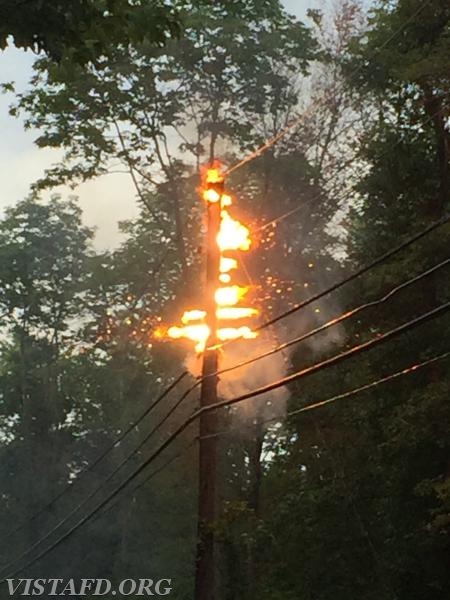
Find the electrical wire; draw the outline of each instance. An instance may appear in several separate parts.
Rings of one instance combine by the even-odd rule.
[[[263,425],[281,421],[300,414],[321,408],[335,402],[352,397],[368,390],[373,389],[381,385],[405,376],[450,357],[450,350],[444,353],[427,360],[411,365],[401,370],[383,377],[377,380],[317,402],[301,407],[301,408],[279,414],[275,416],[258,421],[258,424]],[[216,433],[193,438],[189,444],[166,461],[157,469],[131,490],[131,494],[134,494],[158,474],[187,452],[196,442],[212,438],[223,437],[236,432],[246,431],[253,428],[254,424],[245,424],[241,426],[230,428]],[[106,509],[97,516],[94,521],[108,513],[122,501],[126,496],[119,496],[116,502],[111,503]]]
[[[328,329],[341,323],[359,313],[366,310],[380,305],[391,299],[396,294],[414,284],[433,274],[450,263],[450,257],[414,277],[393,288],[381,297],[377,299],[358,306],[330,320],[316,328],[311,330],[268,351],[257,356],[221,370],[212,375],[218,375],[232,371],[251,364],[257,361],[265,358],[306,340]]]
[[[261,330],[291,315],[337,289],[378,265],[433,231],[450,220],[449,215],[432,224],[424,230],[413,236],[398,246],[379,257],[374,261],[323,291],[298,304],[292,308],[257,327],[256,331]],[[91,471],[146,417],[188,373],[184,371],[163,393],[156,401],[117,438],[113,441],[95,461],[81,471],[82,475]],[[279,350],[275,350],[230,368],[218,371],[215,375],[230,371],[265,357],[322,331],[333,324],[332,322],[310,332],[301,338],[294,339],[286,345],[282,345]],[[56,502],[70,490],[74,489],[74,484],[70,483],[58,495],[33,515],[5,535],[5,537],[12,535],[24,527],[28,522],[32,521],[45,512]],[[199,386],[202,380],[199,380],[185,392],[163,421],[155,429],[159,428],[190,393]],[[111,479],[129,458],[126,458],[110,476]],[[154,432],[152,429],[138,448],[138,451]],[[336,323],[340,322],[351,315],[341,317]],[[414,283],[415,279],[404,284]]]
[[[80,473],[85,474],[90,471],[114,449],[142,420],[162,399],[187,373],[185,371],[178,379],[156,402],[152,405],[130,426],[90,465],[84,468]],[[276,143],[303,120],[311,111],[313,107],[310,107],[310,109],[292,124],[288,125],[285,129],[268,141],[260,148],[256,150],[253,154],[242,161],[237,165],[228,170],[228,174],[229,174],[244,164],[256,157]],[[26,523],[33,520],[39,516],[49,508],[69,490],[73,489],[73,484],[69,484],[52,500],[45,506],[27,520]],[[430,2],[425,2],[402,26],[399,30],[392,35],[383,45],[379,47],[377,51],[379,51],[393,39],[407,24],[411,20]],[[305,303],[301,303],[286,313],[277,317],[269,322],[265,323],[257,329],[261,329],[268,326],[285,317],[295,312],[305,305]],[[129,459],[127,457],[106,481],[108,481]],[[23,523],[5,535],[7,536],[11,535],[23,527],[25,523]],[[147,440],[150,435],[150,433],[143,442],[139,445],[139,449]],[[243,365],[239,365],[228,369],[221,372],[228,371]],[[80,507],[89,499],[93,496],[88,496],[88,498],[82,503]],[[173,408],[172,411],[179,405],[180,400]],[[65,519],[56,527],[58,527],[67,520]],[[44,538],[37,542],[39,545],[45,538]],[[304,301],[310,303],[314,300]],[[167,414],[163,422],[168,418]],[[80,508],[76,507],[75,512]],[[280,348],[274,351],[280,351]],[[69,516],[73,515],[72,511]],[[353,278],[358,275],[353,275]],[[293,341],[290,343],[297,343]],[[374,305],[372,303],[368,305]],[[284,345],[282,346],[286,347],[288,346]],[[264,356],[258,357],[263,358]],[[249,364],[248,362],[244,364]]]
[[[184,371],[161,393],[159,397],[138,416],[120,435],[113,440],[93,462],[83,467],[79,472],[75,481],[66,485],[59,493],[46,504],[32,515],[28,517],[13,529],[5,533],[2,537],[6,539],[21,530],[27,525],[32,522],[48,510],[67,493],[73,490],[86,474],[90,472],[102,461],[137,427],[183,379],[187,376],[188,372]]]
[[[391,299],[395,295],[401,291],[431,275],[450,264],[450,258],[441,262],[412,278],[391,289],[391,290],[376,300],[370,301],[352,309],[330,320],[316,328],[311,330],[268,351],[229,367],[219,370],[214,373],[209,376],[217,376],[246,366],[277,353],[306,340],[328,329],[341,323],[359,313],[366,310],[380,305]]]
[[[367,302],[352,309],[297,337],[256,356],[228,367],[219,370],[205,377],[198,378],[196,382],[185,391],[176,404],[174,408],[180,405],[188,395],[198,388],[207,377],[216,377],[254,363],[293,346],[313,337],[318,334],[323,332],[330,328],[339,324],[361,312],[384,303],[401,291],[412,285],[433,274],[450,263],[450,257],[393,288],[381,297],[375,300]]]
[[[0,584],[4,583],[7,579],[12,578],[35,563],[57,547],[67,539],[101,510],[149,466],[169,446],[192,424],[206,413],[223,408],[228,407],[287,385],[341,363],[353,356],[363,353],[429,321],[450,311],[450,302],[447,302],[399,326],[364,343],[349,349],[313,365],[305,368],[298,372],[255,390],[231,399],[215,403],[201,408],[197,410],[171,433],[145,461],[131,472],[124,481],[120,484],[89,512],[50,545],[25,564],[0,580]]]
[[[228,169],[225,175],[229,175],[238,169],[252,161],[274,145],[292,130],[302,123],[306,118],[312,114],[319,108],[326,105],[327,99],[326,97],[320,101],[311,105],[297,118],[293,122],[289,124],[277,134],[270,138],[262,145],[246,157]],[[405,27],[417,17],[431,2],[431,0],[426,0],[423,4],[419,6],[417,10],[413,12],[407,20],[401,24],[399,28],[390,35],[372,54],[367,60],[371,60],[403,31]],[[348,79],[351,81],[364,67],[359,66],[350,74]],[[344,83],[335,90],[340,92],[339,87],[343,88]]]
[[[450,357],[450,351],[424,361],[410,366],[372,382],[328,398],[324,400],[313,403],[292,411],[258,421],[258,424],[268,424],[274,422],[278,422],[287,418],[295,416],[305,412],[317,409],[340,400],[348,398],[360,393],[374,388],[380,385],[417,371],[425,367]],[[249,424],[200,437],[199,439],[206,439],[223,436],[231,433],[252,428],[255,425]]]
[[[264,354],[229,368],[217,371],[214,375],[225,373],[249,364],[311,337],[365,309],[385,301],[399,291],[448,264],[448,260],[441,263],[395,288],[384,297],[356,308],[319,327]],[[292,314],[324,296],[378,265],[395,254],[450,220],[450,215],[440,220],[370,263],[343,280],[297,305],[285,313],[258,327],[258,331]],[[186,390],[164,418],[148,433],[138,447],[119,464],[107,478],[98,486],[45,536],[36,542],[32,549],[45,541],[57,529],[67,522],[67,520],[90,501],[143,446],[150,438],[167,420],[181,404],[189,394],[202,383],[203,377]],[[144,416],[161,401],[186,374],[186,372],[181,375],[151,407],[145,411]],[[107,451],[91,465],[90,470],[106,455]],[[121,437],[122,438],[135,427],[133,423]],[[117,445],[117,441],[108,449],[110,450]],[[31,549],[28,549],[20,558],[27,554]],[[12,562],[2,568],[7,568]],[[51,506],[54,501],[46,506]],[[42,509],[41,514],[46,509]]]
[[[258,233],[282,221],[305,208],[305,204],[302,204],[266,222],[252,232],[254,233]],[[354,156],[342,164],[339,169],[330,176],[322,181],[322,186],[327,184],[334,180],[339,175],[343,173],[348,166],[354,162]],[[450,103],[444,103],[438,110],[426,118],[423,125],[429,124],[436,116],[440,114],[443,109],[450,108]],[[322,192],[319,192],[308,199],[307,204],[320,199]],[[397,146],[401,144],[402,140],[400,139],[389,147],[389,152]],[[353,126],[349,124],[340,131],[339,136],[343,134]],[[387,151],[381,153],[381,156],[387,155]],[[349,200],[349,196],[345,199]]]
[[[258,326],[254,331],[260,331],[291,315],[340,288],[354,280],[363,274],[378,266],[442,226],[450,222],[450,214],[447,214],[427,227],[390,250],[381,255],[374,260],[350,274],[350,275],[319,292],[294,306],[290,309],[280,314]]]
[[[130,495],[134,495],[158,474],[168,467],[177,460],[191,448],[198,440],[198,436],[196,436],[182,449],[168,459],[159,467],[153,471],[130,491]],[[125,494],[123,495],[119,495],[115,502],[113,502],[102,511],[94,518],[94,522],[105,515],[127,497]]]
[[[399,378],[405,376],[450,357],[450,350],[444,353],[427,360],[411,365],[401,370],[383,377],[377,380],[317,402],[302,407],[291,411],[285,412],[275,416],[258,421],[258,424],[263,425],[281,421],[300,414],[321,408],[329,404],[345,399],[349,398]],[[241,426],[228,429],[216,433],[193,438],[189,444],[166,461],[157,469],[151,472],[149,476],[142,480],[130,493],[134,494],[151,480],[159,473],[176,461],[192,447],[197,441],[220,437],[223,437],[236,432],[246,431],[253,428],[254,424],[246,424]],[[112,503],[94,519],[94,521],[108,513],[128,496],[123,495],[118,497],[117,501]]]
[[[281,421],[300,414],[321,408],[337,401],[349,398],[356,395],[417,371],[450,357],[450,350],[444,353],[427,360],[411,365],[401,370],[383,377],[377,380],[317,402],[301,407],[301,408],[279,414],[275,416],[258,421],[258,424],[263,425]],[[212,434],[196,437],[184,448],[169,459],[131,490],[131,494],[134,494],[158,474],[178,459],[192,447],[197,441],[226,436],[232,433],[253,429],[254,424],[246,424],[238,427],[235,427]],[[97,518],[99,518],[103,516],[119,504],[126,496],[120,496],[117,501],[108,506]]]
[[[321,362],[305,368],[298,372],[283,378],[276,382],[264,386],[233,399],[216,403],[200,409],[200,411],[213,410],[229,406],[274,390],[292,383],[330,367],[341,363],[349,358],[358,354],[363,353],[407,331],[425,323],[445,313],[450,310],[450,302],[447,302],[395,328],[368,341],[353,347],[337,355],[335,355]]]
[[[133,451],[125,456],[122,460],[104,480],[99,484],[84,498],[77,504],[45,534],[41,537],[16,558],[1,566],[1,572],[7,569],[18,560],[20,560],[25,557],[33,550],[45,541],[61,527],[103,489],[114,477],[121,469],[128,462],[139,452],[151,436],[162,426],[173,411],[173,408],[144,438]],[[165,390],[151,406],[147,408],[139,420],[139,422],[153,410],[176,386],[188,373],[184,372],[169,386]],[[97,458],[97,461],[91,465],[91,469],[101,460]],[[102,457],[106,456],[108,452],[104,451]],[[130,427],[127,431],[129,432],[134,428]],[[126,435],[125,433],[121,437],[122,440]],[[115,443],[111,448],[116,447]]]

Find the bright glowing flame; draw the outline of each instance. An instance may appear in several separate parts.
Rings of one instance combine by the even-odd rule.
[[[253,308],[237,306],[246,294],[250,288],[232,284],[231,271],[238,269],[238,260],[224,255],[227,251],[248,251],[252,245],[248,228],[236,220],[232,218],[227,209],[232,203],[232,198],[227,194],[221,192],[222,186],[216,185],[224,183],[224,176],[220,165],[215,165],[203,172],[203,187],[201,191],[203,199],[207,202],[214,203],[220,202],[221,220],[217,241],[220,252],[220,265],[218,279],[222,285],[215,290],[215,301],[217,306],[216,315],[219,322],[219,326],[216,332],[217,339],[221,342],[237,339],[252,339],[258,336],[249,326],[243,325],[239,327],[220,327],[220,321],[242,320],[256,316],[259,312]],[[195,342],[195,348],[197,352],[204,352],[211,333],[209,326],[205,323],[207,315],[204,310],[187,310],[180,319],[184,327],[171,327],[166,334],[173,339],[188,339]]]
[[[259,313],[255,308],[234,307],[222,307],[218,308],[216,313],[219,320],[226,320],[241,319],[250,317],[255,316]]]
[[[248,251],[251,245],[251,241],[249,235],[249,230],[237,220],[232,219],[228,212],[226,210],[222,210],[221,215],[221,224],[219,233],[217,237],[217,242],[221,251],[223,252],[227,250],[237,250]]]
[[[239,328],[222,328],[217,331],[217,336],[220,341],[224,341],[236,339],[240,338],[249,339],[253,339],[257,337],[257,333],[252,331],[248,326],[244,326]]]
[[[207,189],[203,192],[203,199],[208,202],[215,203],[219,202],[221,197],[219,193],[215,190],[211,188]]]
[[[206,311],[200,310],[192,310],[190,311],[186,311],[183,315],[181,319],[182,323],[186,325],[193,321],[203,320],[206,316]]]
[[[220,165],[216,165],[207,169],[204,178],[204,182],[207,184],[211,184],[222,183],[224,180],[224,176],[221,169]]]
[[[205,324],[197,324],[195,325],[189,325],[182,327],[171,327],[167,332],[169,337],[173,339],[180,339],[184,338],[196,342],[195,348],[197,352],[203,352],[210,334],[210,328]]]
[[[233,306],[237,304],[244,297],[248,290],[248,288],[235,285],[226,287],[218,288],[215,293],[215,301],[219,307]]]
[[[234,259],[228,258],[222,256],[220,260],[220,272],[223,273],[227,273],[230,271],[238,268],[238,261]]]

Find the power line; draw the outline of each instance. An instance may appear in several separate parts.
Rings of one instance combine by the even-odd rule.
[[[370,302],[344,314],[316,329],[303,335],[259,356],[229,368],[217,371],[215,375],[231,371],[256,361],[304,340],[346,319],[360,311],[385,301],[397,292],[427,276],[446,265],[450,260],[448,259],[392,290],[384,297],[376,301]],[[383,255],[338,283],[297,305],[285,313],[258,327],[258,331],[292,314],[364,273],[431,232],[441,225],[449,221],[450,215],[431,225],[424,230]],[[77,506],[45,536],[36,542],[34,546],[18,558],[21,558],[45,540],[100,491],[104,484],[109,482],[114,476],[142,447],[150,438],[167,420],[181,404],[189,394],[201,384],[202,379],[200,379],[183,393],[179,399],[166,415],[145,437],[138,447],[118,465],[103,483],[102,483]],[[178,383],[177,379],[167,392]],[[187,374],[185,373],[180,376],[179,381]],[[147,409],[146,414],[151,410]],[[133,429],[133,425],[129,429]]]
[[[259,331],[293,314],[314,302],[333,292],[367,272],[383,263],[440,227],[446,224],[450,221],[450,214],[448,214],[390,250],[381,255],[366,265],[346,277],[296,305],[287,311],[265,322],[257,327],[255,331]]]
[[[157,475],[177,460],[193,446],[198,440],[198,436],[196,436],[182,449],[173,455],[145,478],[134,487],[129,493],[133,495],[135,494]],[[94,522],[105,515],[122,501],[127,496],[123,495],[119,495],[116,501],[107,506],[102,512],[94,518]]]
[[[223,401],[198,409],[177,428],[156,450],[104,499],[94,508],[83,517],[53,543],[24,565],[0,580],[3,583],[34,564],[62,543],[94,516],[136,478],[142,472],[194,422],[205,412],[209,412],[233,405],[274,390],[341,363],[349,358],[365,352],[439,316],[450,310],[450,302],[447,302],[375,338],[306,368],[271,384],[258,388],[253,391],[228,400]]]
[[[450,221],[450,214],[440,219],[385,253],[381,255],[374,260],[338,282],[310,297],[283,313],[257,327],[254,331],[260,331],[291,315],[340,288],[386,261]],[[315,335],[355,314],[355,313],[370,307],[372,303],[356,308],[354,313],[350,314],[346,313],[337,318],[336,323],[332,321],[295,339],[285,345],[281,345],[279,349],[281,350]],[[420,275],[404,283],[390,291],[387,298],[375,301],[375,304],[380,303],[386,300],[392,295],[404,288],[431,274],[435,271],[445,266],[448,261],[444,261],[434,267],[424,272]],[[216,376],[228,372],[256,361],[272,354],[279,350],[275,349],[259,356],[229,368],[220,370],[213,374]],[[177,404],[178,405],[193,391],[200,385],[203,379],[199,378],[191,387],[186,390]],[[222,348],[227,346],[236,340],[231,340],[221,344]]]
[[[226,175],[229,175],[246,164],[257,158],[268,149],[274,145],[292,130],[299,125],[318,108],[325,105],[327,99],[326,97],[316,104],[311,104],[302,114],[273,137],[268,139],[265,143],[239,162],[226,171]],[[431,0],[426,0],[418,9],[411,14],[405,22],[401,24],[399,28],[390,35],[372,54],[368,60],[371,60],[393,40],[402,32],[404,28],[420,14],[425,7],[431,3]],[[350,81],[362,70],[362,66],[358,66],[348,78]],[[344,83],[336,89],[339,91],[339,87],[344,88]]]
[[[383,377],[377,380],[317,402],[305,406],[295,410],[290,411],[259,421],[258,424],[267,424],[283,420],[297,415],[306,412],[320,408],[327,405],[356,395],[360,393],[377,387],[381,385],[412,373],[450,357],[450,351],[432,358],[409,366],[401,370]],[[156,475],[178,459],[194,445],[201,438],[195,437],[188,445],[165,462],[134,488],[130,493],[134,494],[151,480]],[[212,437],[222,437],[234,432],[245,431],[254,427],[253,423],[240,426],[225,430],[206,436],[202,436],[203,440]],[[118,501],[111,504],[100,516],[104,515],[116,506],[125,496],[119,497]]]
[[[268,351],[246,360],[226,368],[217,371],[210,376],[218,376],[238,369],[263,359],[304,341],[328,329],[341,323],[355,315],[363,311],[381,304],[387,301],[399,292],[436,272],[450,263],[450,257],[414,277],[393,288],[381,297],[375,300],[365,303],[342,314],[316,328],[313,329],[287,342],[280,344]],[[177,408],[184,400],[190,394],[201,385],[203,378],[198,378],[196,382],[185,391],[174,406],[173,410]]]
[[[154,410],[167,395],[187,376],[188,372],[184,371],[168,386],[152,404],[143,411],[119,436],[114,439],[92,463],[84,466],[77,475],[77,479],[72,483],[67,484],[58,494],[39,510],[32,515],[28,517],[13,529],[3,535],[3,540],[9,537],[20,531],[25,526],[36,519],[48,510],[61,498],[68,492],[72,490],[82,479],[86,474],[90,472],[134,430],[152,410]]]
[[[93,498],[120,470],[144,445],[151,435],[167,420],[167,415],[152,429],[132,452],[127,455],[101,483],[97,486],[63,518],[43,536],[36,541],[17,557],[1,567],[2,572],[8,568],[18,560],[23,558],[47,539],[70,519],[75,514]],[[118,439],[107,448],[83,473],[90,471],[134,429],[181,381],[188,374],[184,371],[178,378],[171,383],[157,399],[157,400],[150,405],[139,418],[135,421],[121,434]],[[37,513],[28,521],[22,524],[17,530],[18,530],[44,512],[48,508],[69,489],[72,489],[72,484],[63,489],[60,494]]]
[[[327,405],[356,395],[417,371],[450,357],[450,351],[432,358],[409,366],[401,370],[383,377],[377,380],[353,389],[303,407],[268,418],[259,421],[259,424],[267,424],[283,420],[305,412],[312,411]],[[167,460],[134,488],[130,494],[134,494],[158,474],[177,460],[193,446],[200,438],[194,437],[188,445]],[[213,437],[222,437],[235,432],[246,431],[253,428],[254,424],[246,424],[241,426],[225,430],[206,436],[202,436],[204,440]],[[119,504],[126,496],[119,496],[118,500],[109,505],[97,518],[102,517]]]
[[[342,314],[334,318],[318,327],[307,332],[266,352],[258,355],[254,357],[218,371],[214,375],[220,375],[246,366],[279,352],[308,339],[330,328],[339,324],[361,312],[384,303],[401,291],[427,277],[450,264],[450,257],[414,277],[393,288],[378,299],[365,303]]]
[[[276,224],[305,208],[305,205],[300,205],[268,221],[255,230],[254,233],[256,233],[264,230],[271,226]],[[327,184],[332,181],[339,175],[344,172],[347,167],[354,162],[354,157],[351,157],[350,159],[344,162],[336,172],[322,182],[322,185]],[[439,115],[443,108],[449,108],[450,104],[445,103],[438,110],[426,118],[423,124],[428,124],[438,115]],[[319,199],[322,195],[322,191],[307,199],[307,203],[309,203]],[[389,147],[390,151],[401,143],[402,139],[400,139]],[[352,124],[348,124],[339,134],[339,136],[346,132],[346,131],[352,127]],[[386,151],[380,154],[383,156],[388,153]]]
[[[409,366],[401,370],[383,377],[377,380],[353,389],[303,407],[268,418],[259,421],[259,424],[267,424],[283,420],[305,412],[312,411],[327,405],[356,395],[417,371],[450,357],[450,351],[432,358]],[[131,494],[134,494],[151,480],[159,473],[176,461],[196,443],[201,438],[195,437],[181,450],[175,454],[132,489]],[[254,427],[251,423],[225,430],[202,437],[204,440],[213,437],[222,437],[234,432],[245,431]],[[126,496],[119,496],[118,500],[106,508],[98,517],[103,516],[119,504]]]
[[[112,450],[126,437],[142,420],[156,405],[158,403],[164,398],[171,389],[173,389],[178,381],[186,375],[184,372],[177,381],[150,407],[146,411],[120,436],[90,465],[80,472],[84,474],[90,471]],[[70,489],[73,489],[73,484],[69,484],[63,491],[48,504],[36,514],[32,516],[29,520],[33,520],[42,513],[49,508],[61,497]],[[292,124],[290,127],[285,130],[280,134],[274,138],[271,145],[283,137],[293,126]],[[128,459],[127,459],[121,463],[121,464],[109,477],[108,481],[120,468]],[[271,324],[273,324],[274,320],[270,323],[267,323],[257,329],[261,329]],[[10,535],[21,528],[23,524],[11,532],[6,535]],[[138,449],[143,445],[150,435],[149,433],[147,437],[140,445]],[[289,314],[291,314],[300,308],[300,307],[292,310]],[[258,154],[265,149],[270,146],[265,145],[265,146]],[[419,9],[422,10],[427,3],[423,3],[425,4]],[[167,414],[163,421],[164,422],[168,418]],[[180,404],[176,403],[175,408]],[[397,33],[390,37],[395,37]],[[91,498],[93,496],[89,496],[87,499]],[[281,316],[276,319],[278,321]],[[39,544],[41,542],[44,540],[40,540]],[[75,510],[78,510],[78,506]],[[387,44],[390,40],[385,43]],[[414,17],[410,17],[410,19]],[[84,504],[83,502],[81,506]],[[86,502],[87,500],[83,501]]]
[[[295,410],[259,421],[262,424],[266,424],[294,416],[306,412],[317,409],[340,400],[348,398],[367,390],[372,389],[380,385],[417,371],[425,367],[450,357],[450,351],[419,363],[414,364],[401,370],[364,385],[343,393],[341,393],[321,401],[310,404]],[[222,431],[211,435],[220,436],[226,435],[235,431],[252,428],[254,425],[243,425],[242,427],[238,427]]]
[[[450,310],[450,302],[447,302],[428,312],[395,328],[368,341],[353,347],[337,355],[331,357],[313,365],[305,368],[298,372],[283,378],[276,382],[264,386],[230,400],[222,401],[210,406],[208,410],[214,410],[225,407],[230,406],[243,401],[269,392],[292,383],[330,367],[337,365],[351,357],[365,352],[389,340],[394,338],[407,331],[425,323],[441,315]]]

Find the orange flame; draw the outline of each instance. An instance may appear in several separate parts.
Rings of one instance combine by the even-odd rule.
[[[202,175],[203,185],[201,192],[203,199],[207,202],[215,203],[220,202],[221,214],[220,229],[217,238],[217,244],[221,253],[218,277],[220,283],[224,285],[218,287],[215,293],[215,300],[217,307],[216,315],[219,322],[251,318],[259,313],[256,309],[238,306],[240,302],[248,292],[249,288],[232,284],[232,277],[230,273],[239,267],[238,260],[223,255],[228,251],[248,251],[252,245],[248,228],[238,221],[232,218],[227,209],[232,205],[232,197],[222,192],[218,184],[223,184],[224,176],[220,165],[216,164],[211,168],[207,169]],[[171,339],[179,339],[184,338],[195,342],[195,348],[197,352],[204,352],[211,333],[209,326],[205,323],[206,311],[197,309],[186,311],[181,318],[183,327],[174,326],[168,329],[167,334]],[[257,335],[249,326],[243,325],[239,327],[218,327],[216,334],[219,342],[236,339],[254,339]]]
[[[244,297],[248,290],[249,289],[241,286],[234,285],[227,287],[221,287],[216,290],[215,294],[215,298],[216,304],[220,307],[235,306]]]
[[[192,310],[190,311],[186,311],[183,315],[181,319],[182,323],[186,325],[193,321],[203,320],[206,316],[206,312],[202,310]]]
[[[249,230],[238,221],[233,219],[224,208],[221,212],[221,224],[219,233],[217,237],[217,242],[221,251],[223,252],[227,250],[237,250],[248,251],[251,245],[251,241],[249,237]]]
[[[222,256],[220,260],[220,272],[223,273],[227,273],[230,271],[238,268],[238,261],[234,259],[228,258]]]
[[[252,308],[236,307],[219,307],[216,312],[218,320],[228,320],[241,319],[256,316],[258,313],[257,309]]]
[[[206,169],[203,173],[203,180],[204,184],[212,184],[221,183],[224,181],[224,177],[220,163],[216,162],[212,167]]]

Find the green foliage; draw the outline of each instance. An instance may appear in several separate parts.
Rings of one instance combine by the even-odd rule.
[[[81,65],[96,61],[116,47],[126,48],[129,44],[140,43],[144,40],[156,45],[163,45],[170,36],[180,35],[180,23],[171,7],[160,0],[145,0],[141,2],[131,2],[127,0],[72,0],[68,3],[55,2],[51,0],[0,0],[0,47],[5,48],[11,35],[16,47],[32,50],[37,53],[44,51],[50,59],[59,62],[69,60]]]
[[[18,110],[26,113],[28,126],[40,129],[39,146],[65,148],[65,159],[38,182],[37,188],[77,182],[107,173],[119,161],[133,176],[142,211],[137,219],[121,224],[126,240],[114,251],[95,255],[89,247],[90,232],[82,226],[76,202],[28,200],[7,211],[0,225],[0,301],[4,330],[0,356],[1,439],[7,468],[2,474],[2,507],[9,520],[34,509],[55,493],[142,411],[180,369],[184,350],[153,339],[161,318],[171,323],[186,306],[202,306],[202,214],[197,197],[197,167],[225,147],[229,163],[283,128],[297,112],[303,84],[314,59],[322,57],[309,29],[286,15],[277,0],[252,1],[177,3],[187,28],[183,39],[159,48],[147,41],[110,54],[82,71],[75,61],[56,66],[44,58],[36,62],[33,89],[18,98]],[[449,361],[404,376],[319,410],[294,416],[266,431],[256,418],[242,416],[244,428],[233,411],[221,415],[221,430],[232,429],[220,442],[219,513],[214,529],[218,540],[218,597],[227,600],[349,600],[446,600],[450,583],[447,565],[450,499],[449,472]],[[235,212],[254,232],[255,251],[245,262],[255,301],[267,318],[340,278],[341,271],[363,265],[446,212],[447,122],[448,9],[436,0],[420,8],[415,0],[381,3],[373,10],[367,31],[349,46],[341,39],[345,61],[361,68],[343,92],[353,114],[370,115],[358,157],[362,168],[333,187],[325,186],[324,162],[311,157],[330,143],[326,127],[305,136],[300,129],[232,175],[229,182],[238,199]],[[56,568],[71,576],[138,577],[151,566],[151,577],[173,577],[175,599],[191,599],[195,545],[196,453],[193,449],[98,519],[88,533],[97,542],[88,547],[75,538],[43,562],[42,569]],[[362,385],[445,351],[449,317],[442,317],[398,339],[291,386],[290,410]],[[450,299],[449,279],[443,271],[392,297],[388,304],[362,312],[340,329],[299,346],[290,357],[295,371],[384,332]],[[290,337],[363,302],[378,298],[400,282],[448,257],[450,231],[448,225],[316,306],[307,307],[286,325]],[[141,438],[144,426],[74,491],[72,500],[83,497]],[[329,224],[339,208],[347,211],[346,264],[340,264],[329,254],[333,238]],[[14,548],[36,538],[52,520],[50,514],[14,541]],[[173,416],[154,444],[194,410],[195,397]],[[354,5],[345,1],[341,31],[353,31]],[[358,199],[348,207],[338,204],[333,194],[342,188]],[[337,50],[326,52],[336,75],[344,61]],[[150,427],[164,415],[176,394],[150,417]],[[189,431],[172,452],[183,451],[195,433]],[[325,16],[312,12],[317,27],[324,28]],[[71,501],[54,511],[63,515]],[[403,23],[405,33],[393,40]],[[263,227],[273,218],[277,226]]]
[[[63,202],[55,198],[49,203],[38,202],[31,197],[7,210],[0,226],[0,277],[1,283],[0,304],[7,326],[16,324],[19,328],[28,331],[32,328],[46,334],[63,330],[68,324],[68,320],[77,310],[77,294],[81,293],[84,274],[87,244],[93,234],[81,225],[81,211],[74,201]]]
[[[393,6],[391,2],[383,0],[371,12],[367,35],[363,35],[360,40],[355,40],[353,58],[358,66],[357,85],[365,87],[369,84],[378,87],[397,89],[412,82],[419,85],[435,81],[444,86],[448,85],[448,63],[450,36],[449,24],[450,20],[450,11],[448,3],[433,0],[425,5],[418,0],[401,0]]]

